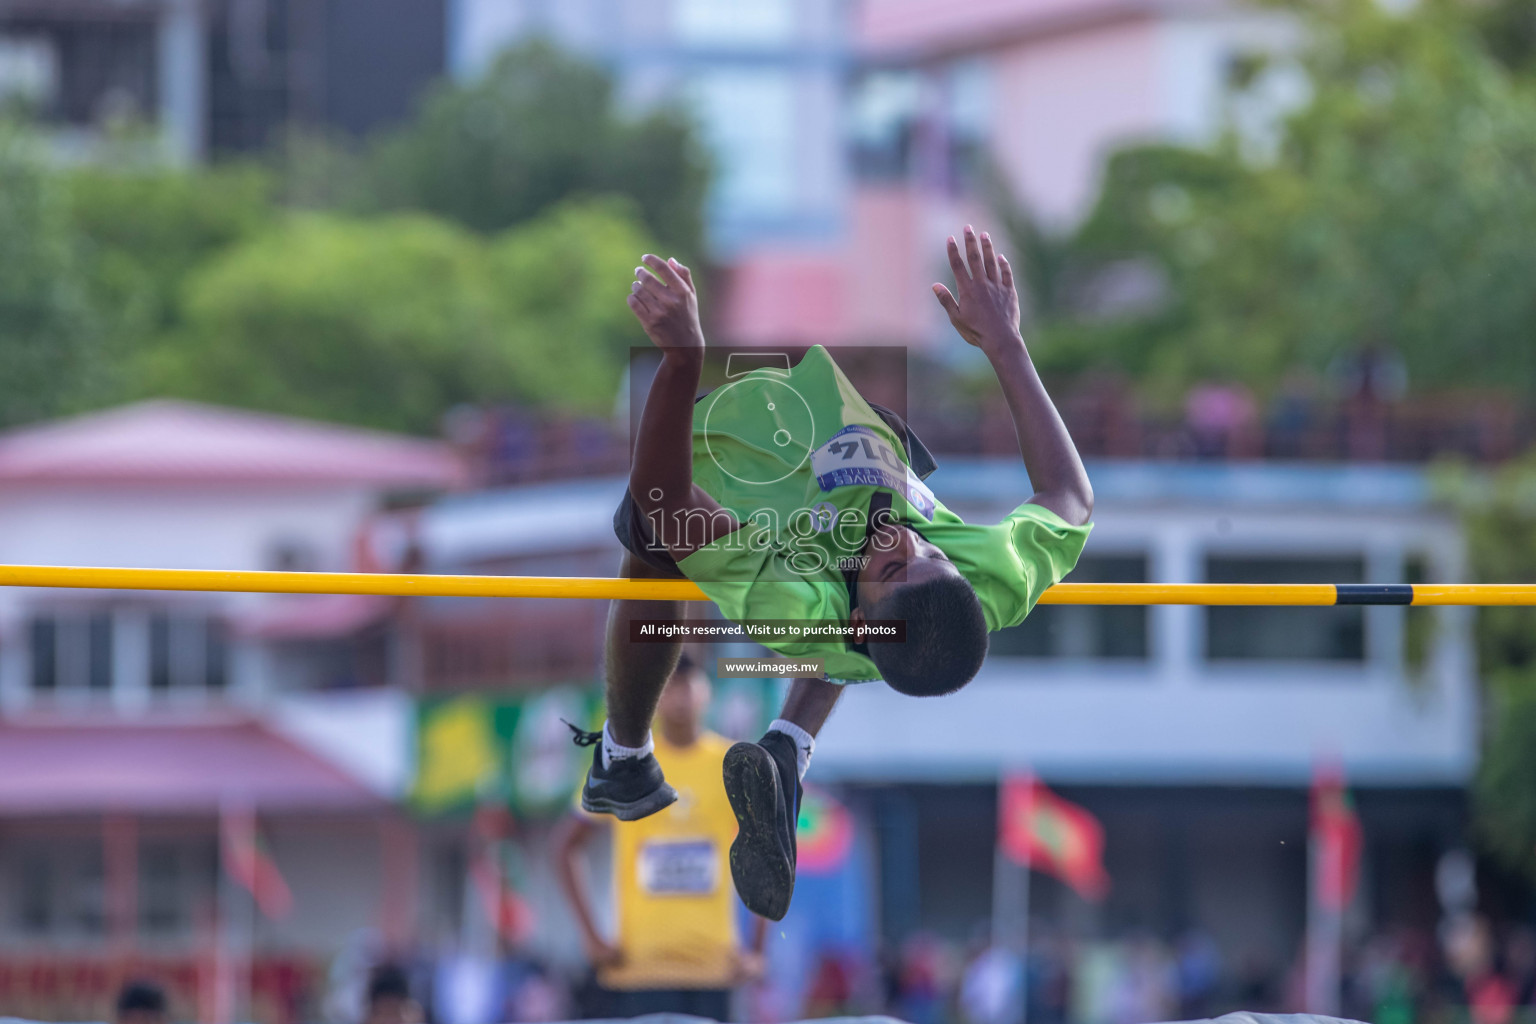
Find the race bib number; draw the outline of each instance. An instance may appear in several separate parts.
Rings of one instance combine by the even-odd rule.
[[[843,486],[872,486],[886,488],[901,494],[927,519],[932,519],[937,501],[931,491],[902,460],[894,448],[870,428],[860,425],[851,425],[845,427],[812,453],[812,466],[819,488],[826,493]]]
[[[714,892],[718,883],[719,861],[714,842],[706,840],[691,840],[679,842],[650,842],[641,847],[638,863],[639,882],[643,891],[651,895],[707,895]]]

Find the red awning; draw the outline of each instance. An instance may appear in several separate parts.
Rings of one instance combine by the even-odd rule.
[[[333,810],[378,808],[385,801],[343,770],[255,721],[135,724],[118,721],[97,724],[34,722],[0,724],[0,816],[111,811],[175,813],[215,811],[224,800],[236,800],[261,810]]]

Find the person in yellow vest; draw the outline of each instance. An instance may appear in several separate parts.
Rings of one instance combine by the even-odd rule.
[[[703,727],[711,695],[710,680],[686,650],[663,690],[657,709],[654,753],[679,798],[664,810],[638,821],[624,822],[578,810],[562,823],[555,838],[557,876],[575,915],[599,985],[609,993],[607,1016],[630,1017],[653,1013],[682,1013],[723,1021],[729,1019],[732,987],[761,978],[766,920],[756,917],[750,943],[743,947],[737,931],[737,896],[731,878],[728,851],[738,827],[722,784],[722,764],[731,741]],[[611,831],[615,933],[611,940],[599,932],[578,863],[583,849],[603,831]]]

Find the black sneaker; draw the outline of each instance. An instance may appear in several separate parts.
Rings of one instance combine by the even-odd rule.
[[[756,915],[775,921],[782,920],[789,908],[794,886],[796,866],[796,825],[802,792],[794,739],[783,733],[771,730],[757,743],[736,743],[725,755],[723,769],[725,789],[738,822],[738,835],[730,848],[730,864],[736,889],[745,906]]]
[[[588,812],[610,814],[622,821],[639,820],[659,811],[678,800],[677,792],[666,782],[661,768],[653,753],[637,758],[629,757],[617,759],[610,767],[603,767],[601,732],[586,732],[567,722],[573,732],[576,745],[594,747],[592,764],[582,790],[581,805]]]

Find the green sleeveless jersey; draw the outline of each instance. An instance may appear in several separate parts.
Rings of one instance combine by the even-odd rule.
[[[903,442],[853,387],[823,347],[815,346],[791,369],[759,368],[737,377],[699,400],[694,411],[693,480],[743,524],[741,529],[693,552],[677,564],[731,620],[741,622],[770,619],[846,623],[851,606],[844,570],[855,565],[865,545],[871,499],[889,493],[892,518],[916,531],[948,556],[974,588],[992,631],[1020,623],[1046,589],[1074,567],[1091,527],[1073,527],[1042,506],[1023,504],[996,526],[968,525],[943,505],[909,467]],[[848,645],[758,638],[765,646],[787,656],[824,659],[827,676],[838,681],[878,680],[879,673],[872,660]]]

